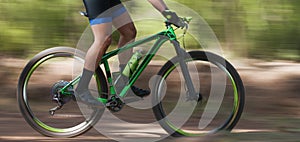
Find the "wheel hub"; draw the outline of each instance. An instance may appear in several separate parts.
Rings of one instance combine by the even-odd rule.
[[[64,95],[59,92],[59,91],[69,83],[68,81],[64,81],[62,80],[57,82],[52,86],[51,93],[52,97],[52,101],[59,103],[63,104],[62,105],[68,102],[72,99],[73,99],[73,95]],[[73,88],[68,88],[67,91],[71,92]]]

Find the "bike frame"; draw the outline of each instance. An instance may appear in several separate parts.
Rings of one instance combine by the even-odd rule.
[[[108,60],[112,57],[129,49],[136,47],[140,45],[151,41],[156,40],[155,42],[148,52],[145,57],[142,61],[138,66],[129,79],[129,82],[122,90],[119,95],[123,99],[126,95],[126,93],[135,82],[152,59],[160,48],[162,44],[163,44],[167,41],[170,41],[173,45],[176,51],[178,57],[183,59],[180,59],[180,64],[184,78],[185,78],[187,87],[189,94],[195,94],[192,96],[196,96],[195,90],[189,73],[188,74],[188,70],[187,66],[184,61],[184,57],[186,56],[186,51],[181,48],[176,36],[174,28],[171,25],[171,23],[166,22],[166,25],[167,29],[163,31],[151,36],[134,42],[126,45],[122,47],[109,52],[103,55],[102,59],[99,65],[103,64],[105,69],[107,81],[109,86],[110,94],[111,95],[116,95],[115,87],[114,87],[112,78],[112,74],[109,67]],[[64,95],[72,95],[66,90],[71,86],[73,86],[79,82],[81,76],[78,76],[74,79],[67,85],[60,90],[60,93]],[[98,100],[103,103],[106,104],[108,100],[107,98],[103,98],[99,97]]]

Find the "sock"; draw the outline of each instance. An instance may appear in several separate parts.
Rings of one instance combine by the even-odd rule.
[[[82,75],[79,81],[78,85],[76,89],[76,93],[77,92],[80,94],[84,92],[86,90],[88,90],[88,87],[91,79],[94,73],[93,71],[88,70],[84,68],[83,71]]]

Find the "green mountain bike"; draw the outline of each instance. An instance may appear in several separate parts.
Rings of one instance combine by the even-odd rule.
[[[95,73],[90,85],[94,86],[93,93],[103,105],[103,109],[95,108],[76,102],[73,90],[80,79],[80,75],[75,75],[72,65],[83,61],[85,53],[77,49],[66,47],[56,47],[45,50],[36,55],[27,63],[20,76],[17,88],[17,95],[19,107],[22,114],[26,121],[37,131],[45,136],[58,137],[71,137],[79,135],[89,130],[92,126],[96,124],[101,117],[105,109],[109,109],[112,113],[123,110],[124,102],[131,87],[137,80],[166,41],[169,41],[174,48],[176,55],[164,63],[159,71],[152,80],[151,86],[152,110],[157,121],[166,132],[173,136],[196,136],[214,133],[223,130],[229,131],[233,129],[237,123],[243,111],[244,99],[244,87],[241,79],[235,68],[225,59],[213,53],[205,51],[187,51],[181,47],[174,30],[176,30],[172,24],[166,21],[166,30],[134,42],[109,52],[104,55]],[[114,83],[115,78],[111,70],[108,60],[113,57],[127,50],[150,42],[154,42],[152,47],[144,54],[138,65],[131,75],[127,84],[118,93]],[[190,22],[191,18],[184,18],[186,23]],[[183,29],[186,30],[188,26]]]

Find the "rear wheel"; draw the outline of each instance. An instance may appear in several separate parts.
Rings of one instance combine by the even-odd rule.
[[[55,137],[72,137],[83,133],[90,129],[99,119],[103,113],[103,109],[95,109],[76,102],[73,96],[57,96],[57,90],[59,90],[72,80],[76,71],[74,66],[78,66],[78,69],[82,70],[82,66],[85,54],[73,48],[61,47],[57,47],[46,50],[36,55],[26,66],[22,72],[19,79],[17,95],[20,110],[24,118],[32,127],[43,135]],[[105,77],[100,68],[98,68],[90,84],[90,89],[92,90],[92,94],[96,95],[103,94],[107,94],[107,89]],[[55,98],[59,98],[62,103],[65,103],[61,109],[56,111],[53,116],[48,110],[57,106],[57,102],[52,100]],[[72,90],[72,88],[68,88],[68,90]]]
[[[190,94],[187,90],[186,84],[179,65],[179,58],[176,57],[167,62],[158,73],[158,78],[156,81],[154,90],[156,91],[153,97],[153,110],[156,118],[164,129],[170,134],[174,136],[198,136],[217,132],[223,130],[231,131],[237,123],[242,113],[244,102],[244,89],[242,81],[236,70],[234,68],[230,63],[221,57],[209,52],[195,51],[189,53],[185,59],[193,84],[195,88],[196,94]]]

